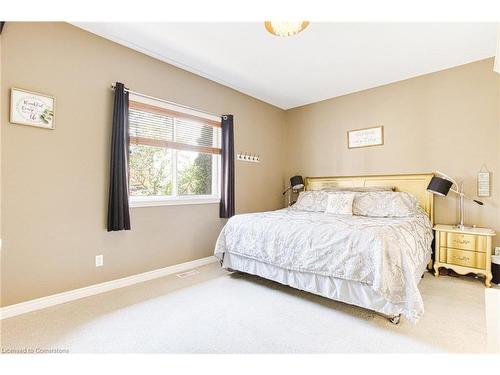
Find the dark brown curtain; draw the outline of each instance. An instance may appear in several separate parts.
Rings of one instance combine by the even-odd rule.
[[[233,115],[224,115],[221,122],[222,128],[221,157],[222,170],[221,173],[221,190],[220,213],[220,218],[229,218],[235,214],[235,197],[234,166],[234,144],[233,121]]]
[[[110,173],[107,231],[111,231],[130,230],[129,197],[129,180],[128,176],[129,158],[129,95],[123,84],[117,82],[115,86],[114,99],[114,105],[112,131]]]

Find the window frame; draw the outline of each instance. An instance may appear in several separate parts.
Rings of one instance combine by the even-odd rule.
[[[170,148],[172,152],[172,195],[158,196],[132,196],[129,191],[129,208],[148,207],[178,205],[207,204],[218,204],[220,200],[221,170],[221,158],[220,154],[212,154],[212,194],[208,195],[177,195],[177,152],[184,151],[180,149]],[[186,109],[182,107],[143,97],[133,94],[129,94],[129,100],[162,108],[190,116],[195,116],[208,122],[220,121],[220,118],[190,109]],[[221,131],[216,131],[214,135],[215,144],[221,144]],[[174,135],[177,127],[174,124]]]

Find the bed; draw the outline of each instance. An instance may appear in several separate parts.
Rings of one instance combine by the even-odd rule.
[[[223,268],[255,275],[335,300],[369,309],[388,317],[392,322],[397,324],[401,315],[412,322],[417,322],[424,313],[424,307],[418,284],[431,259],[433,212],[433,195],[425,190],[433,174],[415,174],[409,175],[360,176],[344,177],[308,177],[305,182],[305,191],[320,191],[333,188],[392,186],[396,191],[409,193],[416,198],[418,208],[413,215],[405,217],[376,217],[341,215],[331,215],[320,212],[303,211],[292,207],[274,211],[237,215],[229,219],[219,236],[214,253]]]

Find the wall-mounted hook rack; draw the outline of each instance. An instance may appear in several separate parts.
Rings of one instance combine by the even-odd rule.
[[[259,155],[257,154],[252,154],[245,152],[241,153],[241,152],[237,154],[237,160],[250,162],[259,163],[260,161],[261,160]]]

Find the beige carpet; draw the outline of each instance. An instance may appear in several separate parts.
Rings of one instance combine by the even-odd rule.
[[[216,262],[198,269],[200,274],[181,279],[174,275],[5,320],[1,324],[2,349],[66,349],[72,352],[151,352],[174,353],[319,353],[386,352],[486,352],[486,336],[484,302],[484,288],[480,281],[467,277],[456,278],[448,277],[435,278],[427,273],[420,285],[426,310],[423,318],[416,326],[404,320],[397,326],[390,324],[386,319],[366,310],[319,297],[252,276],[238,274],[232,275],[220,269]]]

